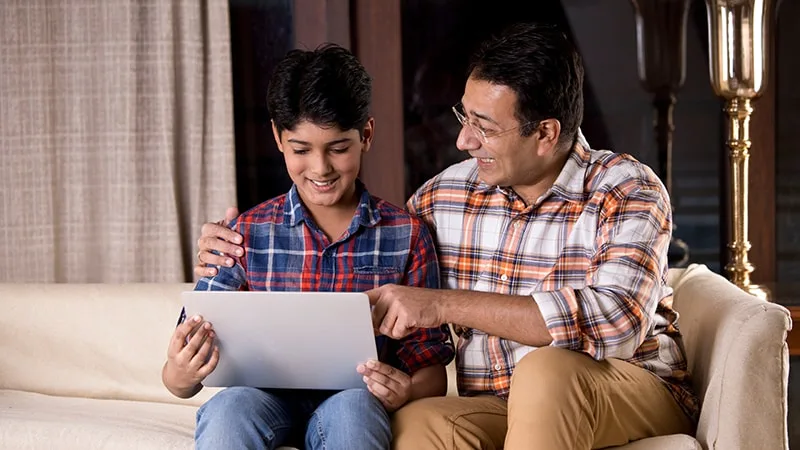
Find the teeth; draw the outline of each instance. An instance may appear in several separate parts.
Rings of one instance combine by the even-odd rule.
[[[332,180],[330,181],[320,182],[313,180],[309,180],[316,185],[321,187],[330,185],[333,181]]]
[[[480,161],[486,163],[490,163],[494,161],[494,158],[479,158]]]

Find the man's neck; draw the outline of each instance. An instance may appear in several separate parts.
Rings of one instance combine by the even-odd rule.
[[[570,150],[560,150],[554,156],[545,172],[536,180],[531,185],[512,186],[513,191],[522,198],[526,205],[533,205],[552,187],[565,166],[571,152]]]

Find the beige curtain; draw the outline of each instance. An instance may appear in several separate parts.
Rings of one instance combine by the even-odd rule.
[[[0,282],[160,282],[189,280],[200,225],[208,219],[222,217],[227,206],[236,204],[228,9],[227,0],[1,0],[0,9]]]

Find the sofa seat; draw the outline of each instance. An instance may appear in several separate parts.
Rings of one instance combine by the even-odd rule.
[[[196,407],[188,405],[119,400],[104,400],[84,398],[55,396],[5,389],[0,391],[0,408],[3,424],[0,428],[0,440],[7,449],[96,449],[103,448],[126,449],[156,448],[161,449],[192,449]]]

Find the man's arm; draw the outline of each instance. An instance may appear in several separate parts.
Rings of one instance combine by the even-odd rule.
[[[532,297],[463,291],[430,291],[397,286],[384,286],[368,293],[375,307],[374,314],[376,325],[385,335],[402,336],[418,328],[452,322],[531,346],[551,345],[587,353],[597,359],[612,357],[624,359],[631,357],[645,337],[657,305],[663,296],[661,278],[666,268],[666,251],[671,233],[671,219],[668,199],[659,189],[636,188],[622,198],[609,198],[604,206],[596,238],[597,249],[589,269],[591,276],[590,285],[580,289],[566,287],[555,291],[531,293]]]

